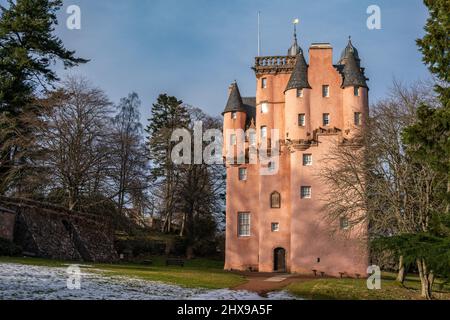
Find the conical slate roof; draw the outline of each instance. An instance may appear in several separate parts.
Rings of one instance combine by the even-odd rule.
[[[224,111],[223,114],[230,112],[246,112],[243,103],[238,86],[236,82],[235,82],[231,84],[229,97]]]
[[[367,87],[366,78],[362,70],[359,66],[355,57],[352,53],[348,52],[345,58],[346,62],[342,70],[343,78],[343,82],[342,87],[344,88],[350,86]]]
[[[358,64],[360,60],[358,51],[353,45],[351,41],[351,37],[349,37],[348,43],[345,49],[342,51],[341,56],[339,62],[339,64],[345,64],[347,56],[350,54],[352,54],[355,58]]]
[[[309,85],[308,78],[308,66],[306,62],[301,49],[300,48],[300,52],[297,55],[296,59],[296,63],[295,65],[289,81],[286,88],[285,92],[292,89],[300,89],[307,88],[311,89],[311,86]]]

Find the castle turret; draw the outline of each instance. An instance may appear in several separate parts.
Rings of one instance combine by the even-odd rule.
[[[245,130],[247,114],[244,105],[238,86],[236,82],[235,82],[230,85],[229,90],[229,95],[227,103],[224,112],[222,113],[224,117],[224,124],[223,131],[224,141],[223,145],[224,147],[223,151],[225,157],[228,151],[227,147],[233,145],[240,145],[245,138],[244,131]]]
[[[360,61],[357,50],[353,46],[350,39],[346,48],[343,52],[340,62],[343,66],[342,71],[343,80],[342,84],[343,94],[343,124],[344,138],[350,138],[356,134],[360,127],[364,125],[366,117],[368,116],[368,89],[365,76],[364,71],[360,66]]]
[[[298,53],[296,57],[296,61],[295,66],[285,90],[285,115],[286,135],[286,139],[291,140],[307,140],[311,131],[310,122],[310,91],[311,87],[308,81],[308,67],[303,54],[303,50],[299,47]]]

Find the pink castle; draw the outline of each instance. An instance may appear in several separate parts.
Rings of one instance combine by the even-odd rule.
[[[330,164],[322,160],[331,147],[350,141],[356,132],[364,127],[368,109],[368,89],[358,53],[350,39],[337,64],[333,64],[333,50],[329,43],[315,43],[309,48],[309,65],[294,33],[294,42],[286,56],[256,57],[254,69],[256,76],[256,97],[241,97],[237,83],[230,85],[228,102],[224,111],[224,156],[226,160],[227,179],[226,214],[226,270],[250,270],[262,272],[291,272],[311,275],[315,272],[333,276],[345,273],[350,276],[365,275],[368,263],[368,251],[365,237],[353,237],[339,233],[349,227],[345,217],[331,226],[323,207],[328,187],[318,177],[321,168]],[[263,163],[259,157],[255,163],[234,164],[227,157],[228,152],[239,150],[238,145],[242,143],[245,154],[253,146],[266,142],[270,146],[277,142],[272,139],[272,129],[279,129],[279,164]],[[263,176],[259,170],[263,167],[275,173]],[[230,133],[230,129],[244,131],[242,135]],[[368,228],[364,225],[360,231],[364,234]]]

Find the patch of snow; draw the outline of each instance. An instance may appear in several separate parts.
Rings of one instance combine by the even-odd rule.
[[[236,291],[227,289],[211,290],[196,288],[185,288],[180,286],[119,276],[107,276],[103,274],[87,272],[81,272],[81,290],[71,290],[67,288],[68,275],[65,268],[58,268],[12,264],[0,264],[0,300],[174,300],[178,299],[185,300],[257,300],[261,299],[282,300],[290,300],[296,298],[284,291],[269,293],[266,299],[254,293],[246,291]]]

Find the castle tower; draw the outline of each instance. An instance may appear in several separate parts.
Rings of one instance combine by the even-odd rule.
[[[329,43],[313,43],[309,49],[309,65],[294,31],[294,40],[286,56],[255,57],[256,98],[242,98],[236,83],[232,84],[224,114],[224,136],[228,129],[241,129],[246,132],[243,136],[243,148],[247,154],[253,142],[255,146],[279,144],[279,149],[268,162],[259,154],[256,163],[244,163],[226,162],[227,180],[226,213],[226,256],[225,269],[256,270],[263,272],[283,271],[310,274],[315,270],[338,276],[342,271],[348,274],[365,274],[368,262],[366,243],[355,239],[332,235],[331,231],[343,227],[329,224],[325,216],[323,200],[328,188],[318,177],[320,170],[329,164],[325,160],[332,147],[350,142],[358,131],[363,129],[368,112],[368,88],[358,52],[350,40],[337,64],[333,64],[333,49]],[[225,148],[230,144],[230,138],[224,137],[224,158],[229,154]],[[233,138],[231,146],[238,151],[233,145],[239,138]],[[253,127],[256,131],[251,138]]]

